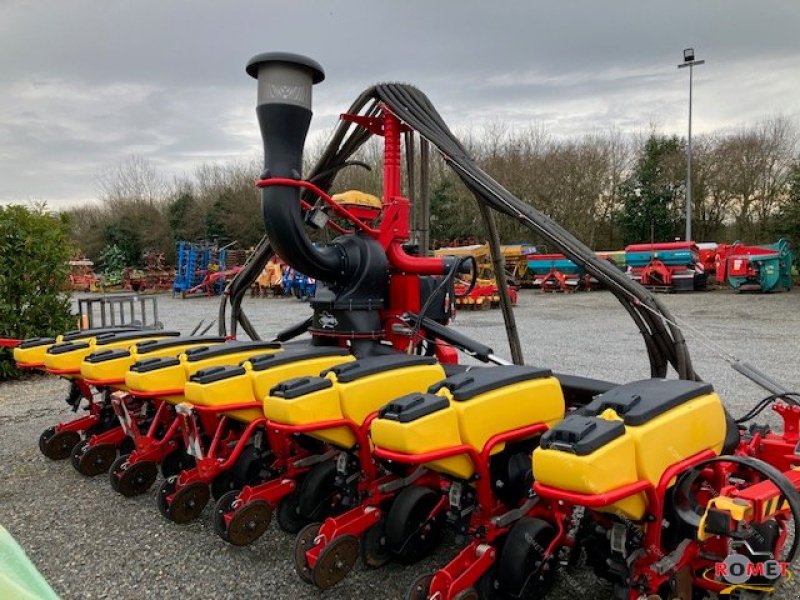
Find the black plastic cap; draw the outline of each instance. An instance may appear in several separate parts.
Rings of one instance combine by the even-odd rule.
[[[254,78],[258,79],[258,71],[259,65],[269,62],[280,62],[305,67],[312,72],[312,80],[314,84],[322,82],[325,78],[324,70],[318,62],[308,57],[303,55],[285,52],[264,52],[253,57],[247,63],[246,70],[247,74]]]

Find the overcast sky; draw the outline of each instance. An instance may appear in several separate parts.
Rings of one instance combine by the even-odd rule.
[[[413,83],[426,92],[453,129],[475,127],[486,121],[501,121],[513,126],[541,123],[554,135],[571,136],[600,129],[641,130],[654,123],[667,132],[685,133],[688,97],[688,72],[675,69],[685,47],[692,45],[707,64],[695,70],[695,132],[734,127],[777,113],[800,119],[800,1],[708,0],[509,1],[431,0],[360,1],[64,0],[34,1],[0,0],[0,202],[40,199],[57,208],[96,197],[97,173],[135,153],[152,161],[167,176],[189,173],[201,161],[223,161],[257,154],[260,144],[254,113],[255,82],[244,74],[244,65],[253,54],[273,49],[309,54],[324,66],[328,79],[315,89],[314,136],[324,135],[359,92],[374,82],[395,80]]]

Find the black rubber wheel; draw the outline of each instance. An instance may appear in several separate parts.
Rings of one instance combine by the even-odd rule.
[[[70,455],[70,460],[71,464],[76,471],[80,472],[80,459],[82,455],[88,444],[88,439],[84,439],[74,446]]]
[[[321,523],[310,523],[300,530],[295,540],[293,556],[295,569],[299,577],[304,581],[308,583],[312,583],[311,571],[307,563],[305,555],[308,550],[312,547],[321,527]]]
[[[380,521],[368,529],[361,538],[361,556],[363,564],[370,568],[378,568],[384,565],[390,560],[391,556],[388,550],[386,542],[386,531],[385,520],[381,519]]]
[[[122,465],[128,460],[130,454],[121,454],[112,464],[109,470],[109,477],[112,489],[117,492],[119,492],[119,486],[118,484],[119,480],[115,473],[120,473]]]
[[[335,499],[337,492],[334,486],[336,477],[336,465],[334,461],[327,461],[317,465],[307,474],[299,488],[298,509],[298,514],[307,521],[321,521],[335,513]]]
[[[276,514],[278,526],[284,531],[291,534],[296,534],[309,523],[309,520],[301,516],[299,512],[299,491],[295,490],[278,503]]]
[[[169,503],[167,499],[175,490],[177,479],[177,475],[163,481],[157,492],[155,497],[156,501],[156,504],[160,514],[166,519],[170,520],[169,509]]]
[[[227,493],[233,491],[239,491],[242,487],[236,484],[237,482],[230,472],[222,472],[214,478],[211,484],[211,494],[214,499],[217,500]]]
[[[200,482],[193,482],[179,488],[176,487],[177,478],[171,478],[163,482],[157,493],[157,504],[160,512],[170,520],[178,524],[186,524],[198,518],[210,499],[210,492],[207,484]]]
[[[236,546],[244,546],[252,544],[265,533],[271,521],[273,510],[269,503],[262,500],[255,500],[238,507],[234,512],[227,528],[227,541]]]
[[[554,581],[556,572],[552,561],[543,554],[555,536],[554,528],[547,522],[542,519],[527,517],[516,523],[509,533],[497,562],[496,578],[500,586],[500,591],[510,597],[516,598],[533,599],[544,598]]]
[[[359,554],[359,539],[352,535],[344,535],[335,538],[326,544],[319,556],[311,572],[312,582],[319,590],[327,590],[343,580],[352,569],[357,561]]]
[[[56,432],[54,428],[49,428],[40,435],[39,446],[42,453],[48,458],[52,460],[63,460],[69,458],[74,447],[81,442],[81,437],[79,433],[75,431],[66,431]]]
[[[406,591],[404,595],[404,600],[428,600],[429,595],[428,593],[433,577],[431,574],[426,574],[415,579]]]
[[[190,455],[182,448],[178,448],[165,457],[160,466],[161,473],[164,479],[168,479],[179,474],[183,471],[192,468],[196,465],[196,461],[194,457]]]
[[[71,457],[73,465],[80,474],[89,477],[93,477],[108,472],[110,468],[117,458],[117,449],[111,444],[100,444],[92,446],[88,446],[88,440],[85,440],[75,446]]]
[[[46,443],[55,435],[55,427],[49,427],[40,434],[38,441],[38,445],[41,452],[45,454]]]
[[[232,511],[233,504],[237,498],[239,493],[238,491],[232,491],[225,494],[216,502],[213,514],[213,525],[215,533],[224,540],[228,542],[227,531],[227,527],[224,516]]]
[[[411,486],[401,491],[394,500],[386,518],[386,545],[393,558],[404,564],[411,564],[431,554],[441,540],[443,529],[441,519],[427,520],[430,513],[439,500],[440,495],[427,487],[419,486]]]
[[[129,455],[124,455],[116,459],[112,465],[109,474],[112,487],[119,493],[126,497],[131,497],[142,494],[148,491],[157,478],[158,470],[156,464],[150,461],[143,461],[132,464],[128,463]]]

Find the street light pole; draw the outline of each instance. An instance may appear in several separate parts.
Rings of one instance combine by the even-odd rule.
[[[690,72],[689,91],[689,109],[688,130],[687,153],[686,201],[686,230],[685,237],[686,241],[691,241],[692,237],[692,129],[692,103],[693,81],[693,67],[705,64],[705,60],[695,60],[694,48],[688,48],[684,50],[684,62],[678,65],[679,69],[688,67]]]

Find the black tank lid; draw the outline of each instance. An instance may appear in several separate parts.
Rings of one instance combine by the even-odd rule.
[[[437,362],[434,357],[403,354],[399,353],[365,358],[335,366],[323,372],[322,376],[332,371],[337,376],[338,383],[346,383],[385,371],[393,370],[422,365],[433,365]]]
[[[714,392],[713,387],[710,383],[684,380],[646,379],[629,383],[615,388],[597,397],[584,408],[582,412],[588,415],[598,415],[608,408],[614,409],[627,425],[636,426],[641,425],[689,400]]]
[[[402,423],[411,422],[448,407],[450,402],[444,397],[428,393],[412,393],[396,399],[392,401],[380,409],[379,414],[379,418],[397,421]]]
[[[46,350],[46,354],[55,355],[65,354],[77,350],[89,348],[89,342],[60,342],[62,343],[55,344]]]
[[[430,386],[428,393],[434,393],[445,387],[449,389],[456,401],[466,401],[476,396],[502,387],[529,380],[549,377],[553,373],[548,369],[539,368],[528,366],[498,366],[494,367],[476,369],[453,375]]]
[[[129,350],[125,349],[108,349],[94,352],[88,355],[83,361],[94,364],[108,361],[123,358],[131,356]]]
[[[45,337],[38,337],[34,338],[30,338],[22,341],[18,346],[18,348],[23,349],[27,349],[45,345],[51,345],[55,343],[55,338]]]
[[[142,330],[137,331],[115,332],[104,333],[95,337],[95,345],[99,346],[122,341],[160,337],[176,337],[180,336],[180,332],[176,331]]]
[[[188,349],[185,353],[189,362],[193,362],[240,352],[275,349],[281,349],[281,344],[276,342],[256,341],[231,341],[225,343],[212,346],[204,346]]]
[[[129,370],[132,371],[142,373],[148,372],[163,368],[179,365],[181,361],[177,358],[173,357],[160,357],[158,358],[154,358],[139,360],[131,366]]]
[[[299,377],[286,380],[273,387],[270,391],[270,396],[273,396],[285,399],[293,399],[314,392],[332,387],[332,381],[326,378],[320,377]]]
[[[597,418],[578,415],[571,415],[544,434],[541,439],[540,446],[546,449],[553,449],[571,453],[580,456],[588,455],[624,434],[626,430],[622,421],[613,420],[611,421]]]
[[[281,352],[259,355],[248,359],[250,362],[254,371],[260,371],[286,364],[303,360],[307,360],[319,358],[341,356],[346,356],[350,354],[348,348],[318,346],[320,347],[307,346],[302,347],[288,348]]]
[[[223,366],[216,366],[203,369],[198,371],[190,377],[190,381],[202,384],[207,384],[245,374],[246,372],[243,367],[235,365],[227,365]]]
[[[139,326],[115,326],[113,327],[104,327],[70,331],[66,333],[62,334],[62,341],[70,341],[82,339],[110,333],[119,333],[131,331],[140,331],[148,329],[152,329]]]
[[[218,336],[180,336],[171,338],[146,340],[136,344],[136,349],[139,354],[144,354],[187,344],[213,344],[225,342],[225,338]]]

